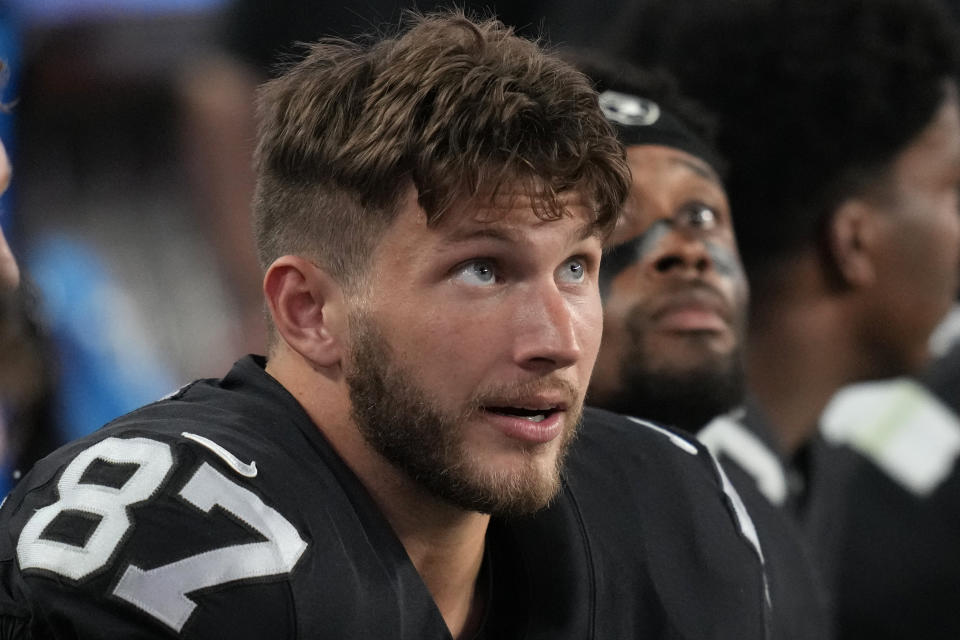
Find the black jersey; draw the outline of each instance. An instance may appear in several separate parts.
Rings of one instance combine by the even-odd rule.
[[[957,461],[960,456],[960,418],[940,399],[958,404],[959,393],[930,383],[958,380],[943,361],[936,365],[939,376],[926,380],[928,387],[907,378],[849,387],[836,396],[822,418],[822,431],[832,446],[825,446],[821,454],[824,469],[834,477],[814,492],[808,528],[819,549],[836,602],[839,639],[869,639],[921,638],[931,640],[960,638],[960,485]]]
[[[771,630],[773,638],[785,640],[818,640],[831,638],[832,628],[828,594],[812,548],[807,542],[797,519],[801,488],[800,475],[779,451],[775,437],[755,403],[749,401],[745,407],[717,418],[698,432],[698,437],[718,458],[756,525],[769,581],[772,604]]]
[[[140,409],[43,459],[9,496],[0,513],[0,638],[385,639],[419,640],[450,637],[442,617],[396,535],[360,483],[293,398],[263,370],[263,360],[246,357],[222,380],[198,381],[165,400]],[[480,583],[490,593],[481,635],[484,639],[738,638],[765,638],[764,580],[749,528],[703,448],[671,432],[601,412],[587,411],[581,437],[573,445],[561,493],[550,507],[531,517],[491,521]]]

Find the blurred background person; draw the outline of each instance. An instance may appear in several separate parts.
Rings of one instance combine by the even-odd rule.
[[[22,286],[0,290],[0,497],[5,496],[16,480],[40,458],[62,442],[54,420],[54,412],[57,372],[55,353],[39,313],[36,291],[27,281]]]
[[[746,356],[748,386],[756,402],[744,421],[747,426],[765,424],[775,433],[789,483],[788,507],[804,521],[834,593],[840,638],[958,637],[960,618],[954,605],[960,584],[956,482],[944,482],[913,506],[902,508],[915,497],[888,490],[892,482],[859,450],[821,446],[817,439],[821,413],[836,391],[850,383],[920,371],[929,360],[928,339],[955,299],[960,261],[960,218],[957,211],[960,180],[960,114],[957,97],[957,32],[949,13],[936,2],[847,0],[825,4],[788,0],[712,3],[673,22],[673,38],[661,40],[659,52],[635,50],[636,57],[654,55],[680,75],[682,87],[714,109],[720,119],[719,146],[731,164],[727,190],[737,218],[737,236],[753,293]],[[908,461],[914,476],[929,476],[925,464],[953,473],[955,453],[933,459]],[[879,441],[903,413],[884,411]],[[873,418],[861,411],[854,419],[861,425]],[[919,504],[927,517],[916,518]]]
[[[18,265],[1,226],[0,226],[0,290],[5,291],[15,290],[19,284],[20,274]],[[9,160],[4,147],[0,143],[0,193],[5,192],[9,185],[11,174]]]
[[[30,468],[36,460],[53,448],[58,442],[51,409],[55,384],[54,358],[48,339],[37,317],[37,301],[34,289],[29,283],[22,283],[19,265],[0,226],[0,496],[5,496],[22,471]],[[11,177],[11,168],[5,148],[0,141],[0,195],[7,191]]]
[[[0,4],[0,55],[9,55],[12,65],[5,101],[17,103],[11,114],[2,118],[0,133],[18,169],[18,179],[3,201],[2,225],[21,262],[25,284],[5,309],[23,322],[5,336],[19,349],[21,362],[34,361],[33,371],[43,371],[44,383],[40,403],[26,402],[24,388],[38,388],[10,374],[3,380],[3,392],[22,398],[12,404],[36,407],[28,413],[42,422],[43,444],[30,459],[144,402],[158,398],[176,387],[172,364],[152,338],[162,335],[135,301],[148,290],[136,274],[158,266],[125,240],[144,237],[126,232],[136,225],[149,232],[141,214],[147,209],[146,170],[128,157],[111,156],[128,133],[113,107],[131,94],[118,89],[123,70],[103,70],[116,59],[106,54],[110,19],[129,24],[158,9],[146,0],[111,6],[107,3],[53,1],[41,3],[3,0]],[[25,434],[34,421],[17,409],[7,423],[12,433]],[[131,47],[124,50],[129,72],[139,73]],[[19,470],[29,466],[30,460],[13,465]],[[129,146],[142,139],[130,135]],[[4,472],[4,485],[12,479]]]

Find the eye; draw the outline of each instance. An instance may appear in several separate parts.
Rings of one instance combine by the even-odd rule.
[[[583,282],[586,276],[586,270],[584,260],[580,258],[570,258],[558,269],[558,276],[561,281],[572,283],[578,283]]]
[[[697,203],[686,207],[678,213],[678,222],[682,225],[695,229],[708,230],[715,228],[718,224],[719,220],[719,214],[712,208],[703,204]]]
[[[488,286],[497,282],[497,274],[493,261],[482,259],[476,259],[463,264],[456,269],[454,273],[454,278],[469,285],[478,286]]]

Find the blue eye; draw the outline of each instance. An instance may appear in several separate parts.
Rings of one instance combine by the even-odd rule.
[[[559,279],[566,282],[577,283],[583,282],[586,276],[586,271],[584,261],[580,258],[571,258],[564,263],[560,268],[558,273]]]
[[[478,286],[487,286],[495,283],[497,279],[497,274],[493,263],[488,260],[474,260],[460,266],[454,275],[455,278],[467,284]]]

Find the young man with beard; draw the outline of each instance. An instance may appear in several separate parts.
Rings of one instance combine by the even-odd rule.
[[[649,417],[699,435],[719,458],[755,522],[769,578],[772,607],[772,638],[822,639],[830,637],[825,601],[806,546],[790,520],[776,509],[758,487],[753,461],[763,459],[777,461],[773,446],[724,415],[740,408],[745,396],[742,356],[749,288],[740,263],[728,200],[720,176],[724,166],[712,145],[712,120],[699,106],[680,95],[673,80],[662,72],[649,72],[599,54],[583,54],[573,58],[601,90],[600,103],[625,146],[633,184],[623,216],[609,241],[600,273],[604,310],[604,334],[588,397],[589,404],[629,415]]]
[[[784,468],[785,505],[805,522],[835,599],[840,638],[960,637],[960,611],[956,606],[960,572],[957,480],[938,485],[941,470],[952,476],[951,436],[945,443],[911,442],[900,450],[906,475],[935,490],[920,497],[888,470],[898,440],[895,426],[912,402],[884,415],[856,451],[821,447],[816,435],[824,407],[841,387],[860,381],[915,372],[928,360],[928,336],[955,301],[960,261],[958,190],[960,183],[960,123],[958,34],[951,16],[933,0],[844,0],[821,4],[800,0],[714,1],[674,26],[660,60],[680,75],[683,88],[718,114],[722,128],[717,143],[732,167],[726,185],[738,223],[737,236],[752,292],[749,338],[746,353],[748,386],[756,402],[753,420],[775,433]],[[870,400],[855,413],[853,428],[870,430],[879,402]],[[860,455],[865,448],[885,455]]]
[[[615,222],[628,189],[627,166],[585,77],[494,21],[475,23],[453,13],[416,19],[407,33],[367,45],[325,41],[260,92],[261,126],[255,220],[272,336],[268,358],[246,357],[223,379],[197,382],[61,450],[37,465],[0,510],[0,638],[631,638],[765,638],[764,577],[752,530],[705,450],[676,433],[591,410],[576,442],[574,436],[599,343],[602,316],[597,277],[603,238]]]

